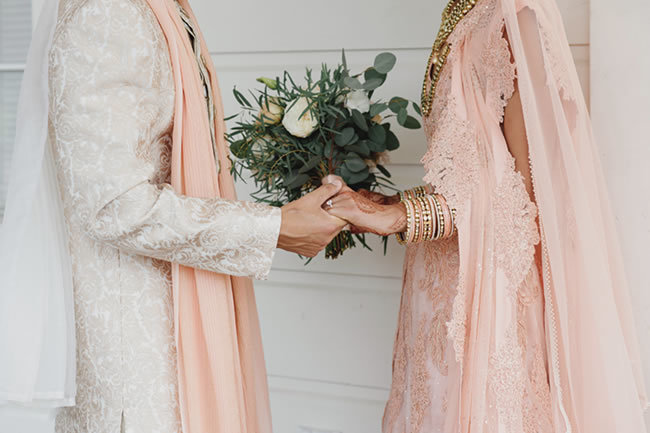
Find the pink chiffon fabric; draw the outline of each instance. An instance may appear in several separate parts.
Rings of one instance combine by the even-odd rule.
[[[214,273],[173,264],[172,272],[175,326],[176,332],[181,419],[184,433],[271,433],[271,422],[267,381],[258,319],[252,283],[249,279]],[[190,196],[209,198],[218,197],[232,199],[236,197],[224,135],[225,129],[222,103],[216,76],[204,39],[200,34],[202,56],[209,73],[215,104],[215,149],[212,145],[208,115],[196,58],[174,1],[168,0],[147,0],[159,22],[168,44],[175,85],[175,100],[172,155],[172,185],[177,192]],[[187,0],[178,0],[193,22],[197,22]]]
[[[553,0],[479,0],[450,36],[451,50],[439,81],[431,114],[424,120],[429,147],[422,161],[426,170],[425,179],[458,210],[456,238],[409,247],[405,263],[404,284],[393,366],[393,383],[383,422],[384,433],[567,433],[646,433],[642,411],[647,407],[639,350],[619,245],[587,110],[559,13]],[[515,80],[520,92],[528,141],[535,202],[530,200],[501,130],[505,105],[515,90]]]

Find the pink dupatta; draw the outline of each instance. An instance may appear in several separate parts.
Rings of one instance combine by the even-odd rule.
[[[499,248],[494,210],[498,203],[492,192],[503,170],[505,144],[492,108],[486,104],[475,74],[476,64],[482,62],[472,50],[472,38],[487,38],[483,17],[494,11],[493,30],[500,37],[504,28],[507,33],[507,44],[514,61],[529,146],[529,156],[540,223],[546,336],[552,419],[555,433],[646,433],[643,412],[648,403],[641,370],[641,361],[621,254],[614,221],[588,113],[560,15],[554,0],[478,0],[474,10],[460,23],[451,37],[452,49],[446,65],[451,82],[452,119],[458,119],[449,127],[456,127],[452,148],[432,155],[450,155],[455,168],[449,171],[446,158],[424,158],[427,177],[458,210],[459,274],[448,335],[454,348],[449,365],[450,390],[444,433],[485,433],[494,431],[494,424],[487,421],[486,395],[495,392],[500,415],[508,432],[530,431],[522,423],[522,375],[518,360],[516,306],[502,291],[509,281],[508,268],[514,268],[520,257]],[[494,366],[500,367],[496,385],[492,386]],[[498,254],[511,261],[500,265]],[[504,103],[497,94],[495,106]],[[462,154],[457,149],[471,149]]]
[[[250,280],[186,267],[174,264],[172,270],[175,328],[177,348],[180,407],[184,433],[271,433],[271,426],[267,380],[253,287]],[[224,135],[225,127],[222,104],[215,71],[202,35],[198,34],[214,93],[215,109],[216,152],[221,169],[217,169],[211,142],[209,121],[196,59],[184,26],[172,0],[147,0],[159,22],[168,44],[176,91],[174,117],[172,161],[172,185],[177,192],[193,197],[236,199]],[[197,22],[187,0],[178,0],[193,21]]]

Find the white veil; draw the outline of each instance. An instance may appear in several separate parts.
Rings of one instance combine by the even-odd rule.
[[[48,144],[48,55],[57,19],[58,0],[46,0],[34,33],[21,86],[17,115],[15,144],[13,154],[3,223],[0,227],[0,430],[24,433],[40,433],[51,429],[53,408],[74,404],[75,388],[75,347],[71,268],[62,209],[51,150]]]

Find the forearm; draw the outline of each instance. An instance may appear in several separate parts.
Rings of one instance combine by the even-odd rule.
[[[201,269],[238,276],[248,276],[260,279],[266,277],[270,269],[279,233],[281,218],[279,209],[247,202],[218,199],[206,199],[183,196],[174,192],[169,185],[158,186],[143,183],[127,191],[104,206],[95,214],[89,214],[85,222],[86,232],[91,238],[129,253],[144,255]]]

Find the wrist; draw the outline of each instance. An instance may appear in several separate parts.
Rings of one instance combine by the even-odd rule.
[[[386,232],[390,234],[399,233],[406,231],[407,226],[406,209],[403,203],[399,202],[398,203],[389,205],[386,207],[388,208],[387,213],[389,217],[388,220],[388,226]]]

